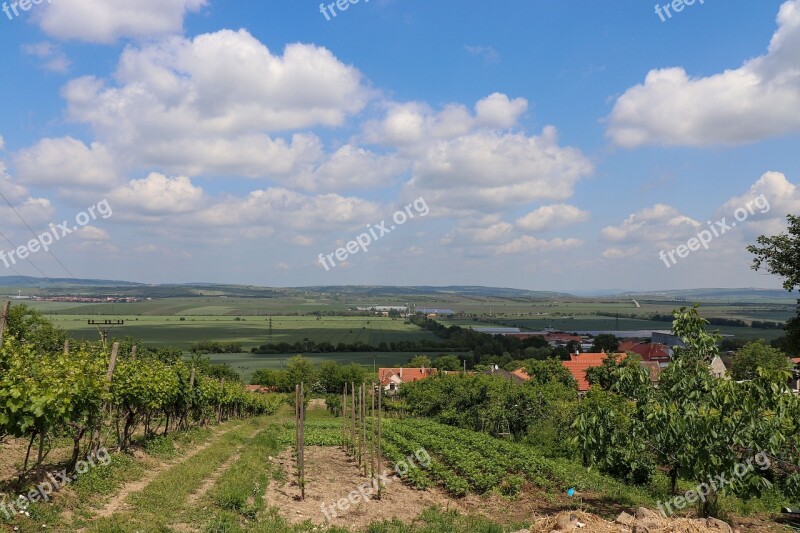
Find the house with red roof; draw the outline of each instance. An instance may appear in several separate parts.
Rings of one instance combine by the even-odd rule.
[[[594,353],[570,354],[570,361],[562,361],[562,365],[573,375],[577,383],[579,393],[583,394],[589,390],[590,385],[586,377],[586,371],[590,368],[602,366],[604,360],[608,358],[609,354],[603,352],[599,353]],[[616,353],[612,355],[616,358],[625,357],[626,353]]]
[[[438,373],[437,369],[433,368],[406,368],[400,367],[398,368],[380,368],[378,372],[380,385],[387,391],[396,391],[403,383],[411,383],[429,377]]]
[[[526,381],[530,381],[531,377],[523,368],[519,368],[511,372],[512,375],[520,379]]]
[[[625,340],[620,342],[619,351],[624,352],[630,352],[635,353],[641,356],[644,362],[654,362],[659,364],[662,368],[668,365],[671,360],[672,350],[667,346],[663,344],[638,341],[639,340]]]

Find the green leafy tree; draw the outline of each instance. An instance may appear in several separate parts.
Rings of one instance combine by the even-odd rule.
[[[290,358],[287,362],[286,369],[287,379],[290,386],[304,383],[307,390],[311,390],[315,384],[318,377],[317,370],[309,359],[301,355],[297,355]]]
[[[792,292],[800,288],[800,215],[787,215],[788,232],[773,236],[761,236],[757,238],[757,244],[748,247],[748,251],[754,255],[752,266],[754,270],[764,269],[783,278],[783,286],[787,291]],[[797,316],[788,321],[786,327],[786,340],[783,345],[790,351],[794,353],[800,352],[800,300],[798,300],[798,307]]]
[[[763,340],[749,343],[739,350],[733,360],[731,368],[731,376],[737,380],[751,380],[758,377],[758,369],[763,368],[771,371],[780,370],[786,370],[790,368],[790,364],[786,355],[779,350],[771,347]]]
[[[9,313],[7,325],[7,333],[26,343],[36,351],[50,353],[62,351],[68,336],[64,330],[55,326],[39,311],[24,304],[11,306]]]
[[[559,383],[571,389],[577,390],[577,383],[572,375],[561,363],[558,359],[552,358],[543,361],[535,360],[531,360],[525,361],[524,369],[532,378],[528,381],[532,385],[541,385],[549,383]]]
[[[457,356],[453,355],[443,355],[436,358],[434,365],[438,370],[449,371],[454,371],[461,370],[462,368],[461,362]]]
[[[613,353],[618,351],[620,343],[618,338],[612,334],[600,334],[594,337],[592,346],[591,348],[592,352],[600,352]]]
[[[426,355],[417,355],[410,359],[408,363],[405,366],[408,368],[430,368],[433,366],[430,358]]]

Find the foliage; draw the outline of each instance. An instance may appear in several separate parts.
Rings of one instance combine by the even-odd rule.
[[[24,341],[36,351],[49,353],[63,350],[64,344],[67,339],[67,333],[62,329],[55,326],[45,318],[41,312],[24,304],[11,306],[9,313],[7,325],[7,333],[16,338]]]
[[[773,236],[761,236],[757,238],[757,244],[748,247],[748,251],[754,255],[752,269],[757,270],[764,269],[783,278],[783,287],[790,292],[800,288],[800,215],[793,215],[787,214],[788,232]],[[786,338],[783,342],[785,349],[794,353],[800,352],[800,299],[798,305],[797,315],[786,324]]]
[[[751,380],[758,377],[758,369],[761,368],[772,371],[781,370],[788,370],[790,365],[787,356],[779,350],[768,346],[764,340],[749,343],[739,350],[733,360],[731,368],[731,375],[734,380]]]
[[[613,353],[619,351],[620,342],[618,338],[612,334],[600,334],[594,337],[591,351],[595,353],[605,352],[608,353]]]
[[[526,361],[523,367],[530,377],[529,383],[533,385],[543,385],[549,383],[559,383],[569,388],[577,390],[577,384],[571,373],[557,359],[533,360]]]
[[[698,483],[720,474],[729,477],[735,466],[759,452],[791,459],[796,464],[799,428],[796,415],[800,402],[786,387],[788,372],[760,368],[753,380],[742,383],[712,377],[708,364],[717,352],[718,334],[706,332],[706,321],[700,317],[696,306],[691,309],[682,308],[674,313],[673,332],[681,337],[687,347],[676,349],[672,363],[661,373],[659,387],[640,390],[629,396],[619,391],[592,390],[581,405],[575,424],[578,434],[576,441],[587,463],[634,481],[657,465],[668,471],[674,493],[680,475]],[[722,488],[719,493],[754,495],[769,487],[772,481],[778,481],[789,488],[791,477],[770,472],[765,475],[748,475]],[[715,504],[717,495],[713,493],[700,512],[708,513]],[[611,373],[617,380],[624,369],[615,369]]]
[[[551,416],[559,402],[577,398],[577,391],[554,381],[520,385],[499,377],[487,375],[457,375],[438,375],[412,383],[406,384],[400,389],[400,396],[411,413],[416,416],[429,417],[442,423],[495,435],[507,433],[519,438],[527,434],[529,428],[535,421]]]
[[[410,368],[432,368],[432,362],[429,356],[423,355],[418,355],[411,358],[405,367]]]

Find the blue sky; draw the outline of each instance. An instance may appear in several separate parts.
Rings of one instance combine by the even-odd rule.
[[[327,20],[317,2],[181,0],[45,0],[10,18],[0,11],[4,80],[0,87],[0,189],[12,207],[0,199],[0,248],[7,253],[36,235],[106,199],[114,212],[54,243],[51,254],[39,251],[0,266],[0,274],[68,276],[58,260],[75,276],[161,283],[202,281],[283,286],[330,284],[483,284],[544,290],[643,289],[750,286],[778,287],[778,279],[750,271],[746,246],[759,235],[785,229],[785,214],[800,212],[800,73],[800,1],[698,0],[663,22],[650,2],[512,0],[502,3],[362,0]],[[420,198],[427,209],[353,253],[335,251]],[[728,221],[750,201],[750,211],[739,224],[700,247],[693,240],[723,218]]]

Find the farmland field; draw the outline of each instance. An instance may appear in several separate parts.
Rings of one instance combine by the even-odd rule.
[[[351,344],[359,341],[374,346],[384,342],[436,340],[434,335],[402,320],[382,317],[317,317],[277,316],[272,319],[272,337],[269,341],[269,318],[262,316],[236,317],[220,315],[138,316],[123,314],[112,318],[124,320],[126,324],[112,329],[112,336],[132,336],[144,340],[146,345],[155,346],[170,345],[185,348],[199,341],[241,342],[246,349],[268,343],[286,342],[292,344],[307,339],[312,341]],[[87,320],[109,318],[93,315],[53,314],[49,312],[46,317],[75,337],[93,340],[98,338],[97,328],[87,324]]]

